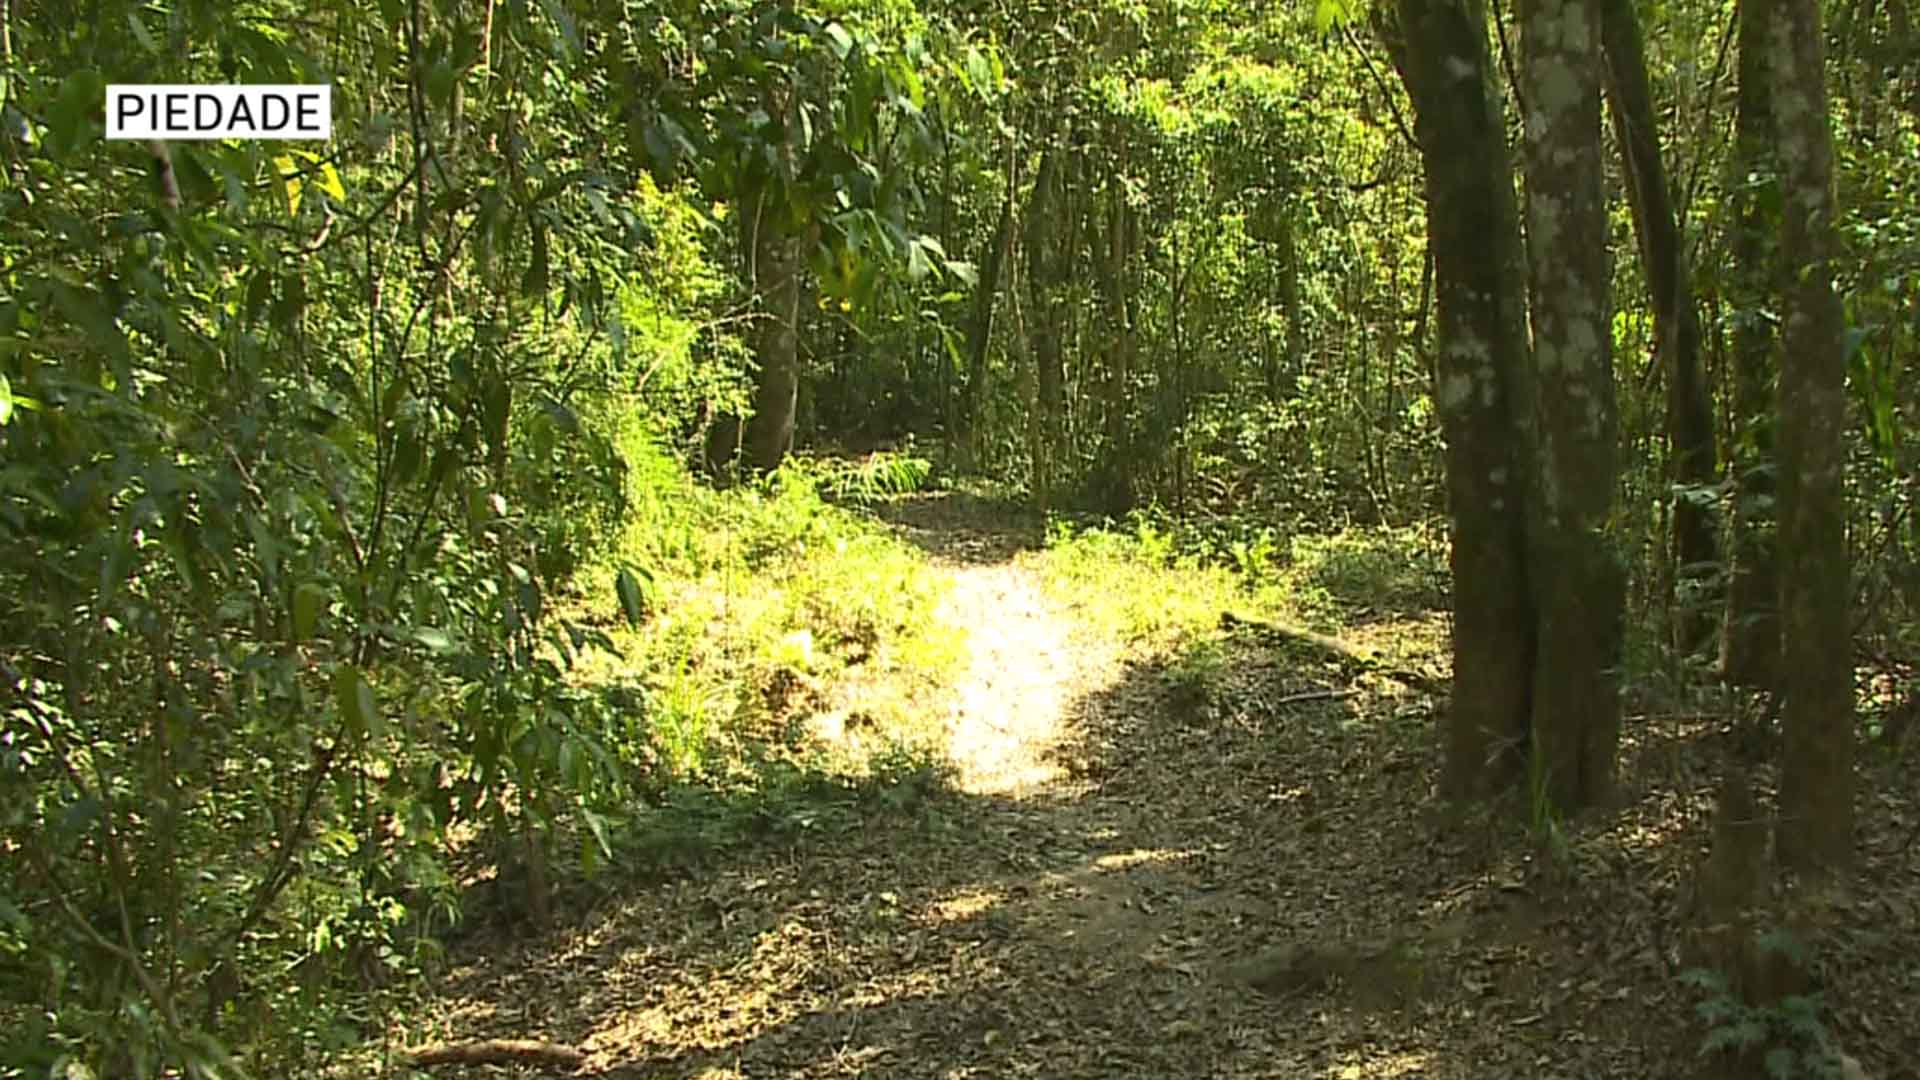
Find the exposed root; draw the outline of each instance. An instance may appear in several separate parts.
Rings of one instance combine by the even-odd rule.
[[[404,1055],[408,1063],[416,1068],[440,1065],[528,1065],[566,1071],[577,1071],[585,1065],[587,1055],[576,1047],[536,1040],[504,1039],[489,1039],[450,1043],[435,1044],[406,1051]]]

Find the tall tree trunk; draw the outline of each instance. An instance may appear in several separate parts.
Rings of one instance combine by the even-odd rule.
[[[757,374],[752,413],[743,431],[743,447],[749,463],[757,470],[770,471],[778,467],[792,448],[797,418],[799,378],[798,338],[803,251],[802,234],[781,188],[783,178],[793,176],[793,148],[790,134],[776,147],[777,167],[761,178],[742,208],[743,250],[751,261],[750,278],[755,288],[761,316],[756,331]],[[773,79],[763,90],[762,103],[769,116],[791,119],[796,88],[788,81]],[[782,0],[782,7],[791,10],[792,0]],[[796,125],[782,123],[782,129],[792,131]]]
[[[1774,19],[1773,0],[1741,0],[1737,8],[1739,53],[1734,146],[1729,183],[1736,204],[1730,282],[1733,334],[1733,440],[1729,464],[1736,486],[1729,541],[1729,577],[1719,659],[1723,676],[1734,684],[1771,689],[1781,669],[1777,563],[1774,540],[1773,399],[1776,340],[1767,312],[1775,293],[1786,286],[1775,245],[1778,181],[1773,153],[1775,130],[1767,54],[1769,28]]]
[[[801,261],[800,240],[785,220],[785,212],[756,210],[748,213],[744,225],[749,232],[747,247],[753,259],[752,276],[760,302],[761,317],[756,330],[758,364],[752,415],[745,428],[743,443],[748,462],[757,470],[769,471],[778,467],[792,448],[797,415],[799,378],[798,341]],[[776,201],[766,188],[755,201],[762,208]]]
[[[969,457],[977,460],[979,451],[978,438],[983,419],[981,412],[988,372],[988,359],[997,293],[1003,265],[1008,255],[1013,235],[1013,210],[1015,197],[1013,178],[1010,173],[1008,190],[1002,204],[995,229],[989,239],[976,287],[972,317],[969,324],[967,349],[968,371],[962,394],[962,418],[966,428],[966,441]]]
[[[1783,713],[1786,743],[1782,768],[1777,846],[1783,865],[1802,870],[1834,870],[1850,865],[1853,852],[1854,722],[1844,484],[1846,406],[1843,309],[1833,286],[1835,200],[1823,30],[1817,0],[1781,0],[1767,38],[1783,195],[1782,256],[1795,284],[1788,298],[1779,386],[1780,586]]]
[[[1042,155],[1025,221],[1023,245],[1027,261],[1027,282],[1033,308],[1030,334],[1037,381],[1036,412],[1030,419],[1030,449],[1032,456],[1032,496],[1037,507],[1043,511],[1050,508],[1057,476],[1063,390],[1063,302],[1058,284],[1063,266],[1056,250],[1056,212],[1061,202],[1061,150],[1051,146]]]
[[[1539,483],[1529,517],[1529,572],[1538,629],[1531,706],[1535,790],[1563,810],[1594,804],[1610,794],[1619,727],[1619,667],[1626,574],[1603,533],[1617,483],[1617,418],[1611,360],[1606,207],[1601,139],[1601,0],[1523,0],[1519,12],[1526,96],[1530,107],[1525,144],[1527,229],[1539,417]]]
[[[1679,582],[1690,582],[1673,627],[1675,646],[1688,655],[1706,645],[1713,630],[1709,620],[1711,598],[1701,595],[1718,559],[1714,520],[1706,501],[1698,495],[1713,482],[1715,465],[1712,406],[1701,361],[1701,331],[1678,217],[1661,155],[1640,26],[1630,0],[1602,0],[1604,66],[1616,140],[1621,148],[1643,272],[1651,297],[1659,352],[1667,363],[1667,438],[1669,480],[1694,490],[1695,497],[1677,494],[1671,499],[1672,557]]]
[[[1453,688],[1441,785],[1448,798],[1469,799],[1489,794],[1517,776],[1527,742],[1536,634],[1526,566],[1524,515],[1533,467],[1530,424],[1516,420],[1531,395],[1522,259],[1503,111],[1490,69],[1485,8],[1478,0],[1397,0],[1399,31],[1405,38],[1390,47],[1414,108],[1426,175],[1428,245],[1435,259],[1438,318],[1436,401],[1446,442],[1447,483],[1452,516]]]
[[[1269,383],[1269,398],[1276,404],[1292,399],[1296,394],[1305,347],[1305,328],[1302,312],[1298,251],[1294,219],[1290,209],[1283,209],[1277,222],[1282,269],[1279,278],[1280,299],[1286,326],[1281,367]]]
[[[1125,292],[1125,272],[1128,256],[1132,214],[1126,203],[1124,186],[1116,174],[1107,180],[1104,200],[1090,202],[1090,212],[1104,218],[1104,230],[1088,229],[1096,261],[1096,280],[1100,293],[1100,310],[1105,311],[1108,324],[1101,378],[1101,449],[1099,486],[1106,511],[1118,515],[1132,509],[1134,501],[1132,464],[1128,459],[1127,428],[1132,341],[1131,314]]]

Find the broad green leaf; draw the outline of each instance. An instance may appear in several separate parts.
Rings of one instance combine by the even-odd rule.
[[[142,49],[151,54],[157,55],[161,52],[159,45],[146,28],[138,13],[133,11],[128,11],[126,15],[127,22],[134,39]]]
[[[623,567],[618,573],[616,581],[616,590],[625,616],[631,624],[637,625],[644,619],[646,612],[645,596],[638,578],[632,568]]]
[[[282,154],[274,158],[274,163],[282,176],[290,217],[297,216],[302,196],[302,184],[297,174],[297,168],[291,154]]]
[[[836,58],[844,61],[853,48],[853,39],[844,26],[837,22],[832,22],[827,24],[824,31],[828,38],[833,52]]]
[[[581,811],[582,820],[586,822],[600,852],[604,856],[610,859],[613,855],[611,848],[606,827],[606,822],[603,816],[582,806]]]
[[[324,587],[316,583],[308,582],[297,587],[293,596],[292,615],[294,641],[305,641],[310,639],[316,627],[319,616],[326,606],[329,597]]]
[[[336,703],[343,717],[355,732],[379,736],[382,732],[382,724],[373,690],[359,670],[351,663],[341,663],[336,667],[333,680]]]
[[[16,409],[38,411],[41,407],[39,402],[35,399],[14,393],[6,375],[0,373],[0,426],[7,424]]]
[[[337,201],[345,202],[346,198],[346,191],[339,175],[334,165],[329,162],[321,165],[319,184],[324,192]]]

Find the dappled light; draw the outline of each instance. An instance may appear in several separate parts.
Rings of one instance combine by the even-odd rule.
[[[1907,0],[960,2],[949,0],[0,0],[0,1080],[1211,1079],[1920,1080],[1920,378],[1920,27]]]

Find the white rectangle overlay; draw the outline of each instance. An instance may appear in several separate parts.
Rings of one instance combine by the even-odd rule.
[[[331,138],[331,85],[271,84],[249,85],[163,84],[109,84],[105,93],[106,139],[216,140],[220,139],[323,140]]]

